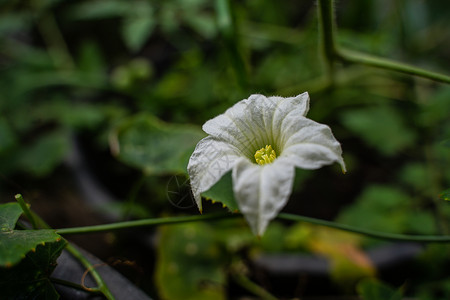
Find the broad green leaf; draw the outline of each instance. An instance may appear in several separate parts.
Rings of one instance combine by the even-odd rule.
[[[18,263],[29,251],[36,251],[37,245],[45,245],[46,243],[61,242],[62,238],[55,231],[50,229],[34,230],[14,230],[15,224],[20,216],[22,211],[18,203],[8,203],[0,205],[0,224],[1,228],[0,237],[0,267],[10,267]]]
[[[187,172],[187,164],[196,144],[205,134],[197,127],[186,125],[177,125],[165,123],[148,114],[141,114],[134,117],[127,119],[118,126],[113,137],[111,146],[113,151],[119,160],[130,165],[141,169],[148,174],[162,175],[164,174],[183,173]]]
[[[403,295],[402,289],[396,290],[374,279],[365,279],[360,282],[357,286],[357,290],[358,294],[362,297],[362,300],[401,300]]]
[[[207,191],[202,194],[205,198],[214,202],[221,202],[225,206],[231,211],[238,211],[238,206],[234,197],[232,182],[231,172],[226,173],[216,184]]]
[[[388,106],[377,106],[375,107],[345,111],[341,116],[343,124],[357,135],[370,146],[375,148],[383,154],[389,156],[394,155],[405,148],[413,145],[415,140],[415,133],[405,125],[400,114],[395,110]]]
[[[49,277],[56,266],[56,260],[60,255],[66,244],[65,240],[61,239],[59,241],[37,246],[35,251],[30,251],[20,263],[12,267],[0,268],[0,287],[2,299],[44,299],[49,300],[58,299],[59,297],[50,280]]]
[[[157,253],[158,256],[155,277],[160,299],[183,300],[194,300],[225,299],[225,294],[224,287],[226,283],[226,276],[223,267],[226,261],[226,258],[219,243],[215,239],[214,232],[208,224],[200,223],[188,223],[179,225],[167,226],[161,227]]]
[[[56,266],[56,261],[67,242],[53,230],[14,230],[15,225],[22,212],[20,205],[17,203],[0,204],[0,288],[2,299],[36,299],[58,299],[59,297],[49,279],[50,275]]]

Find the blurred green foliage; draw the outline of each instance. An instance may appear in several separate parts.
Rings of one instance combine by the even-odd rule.
[[[256,0],[244,1],[171,0],[17,1],[0,1],[0,175],[13,181],[52,180],[73,147],[73,139],[82,139],[95,157],[103,157],[100,174],[120,181],[123,169],[116,168],[116,157],[135,178],[142,178],[128,185],[131,199],[137,199],[124,204],[124,209],[136,208],[138,216],[156,216],[166,213],[185,213],[167,202],[167,176],[149,176],[183,172],[190,150],[202,136],[200,125],[251,93],[289,96],[306,90],[312,95],[310,118],[329,125],[342,145],[349,172],[342,181],[340,173],[327,170],[296,177],[296,191],[292,196],[290,209],[302,212],[310,206],[320,206],[325,216],[356,226],[401,233],[449,233],[450,208],[447,201],[450,184],[450,117],[450,87],[419,78],[356,65],[338,64],[335,85],[330,87],[323,81],[324,67],[318,42],[316,7],[313,1],[280,2]],[[174,299],[179,296],[168,294],[185,288],[199,294],[197,281],[213,278],[214,284],[206,284],[206,289],[218,297],[224,297],[226,278],[232,259],[244,261],[244,257],[263,253],[310,252],[347,262],[342,268],[348,274],[368,274],[348,271],[347,266],[356,267],[352,257],[336,257],[334,253],[319,250],[310,244],[314,231],[303,224],[289,227],[274,223],[260,241],[254,241],[241,225],[232,223],[229,228],[210,228],[203,224],[162,228],[158,249],[157,284],[161,294]],[[449,1],[391,0],[336,1],[339,44],[347,47],[405,62],[447,74],[450,67]],[[407,293],[417,293],[426,300],[449,294],[448,273],[438,267],[449,263],[445,246],[430,246],[421,259],[427,262],[423,275]],[[359,285],[358,291],[367,299],[378,299],[371,295],[396,293],[378,282]],[[169,280],[170,263],[176,260],[179,272],[185,272],[194,283],[184,280]],[[235,205],[219,186],[209,192],[209,197],[223,202],[233,209]],[[190,259],[186,251],[194,242],[200,261]],[[371,244],[360,240],[347,243],[360,251],[361,245]],[[0,183],[0,193],[10,188],[6,180]],[[337,203],[339,210],[329,212],[330,202]],[[187,237],[184,230],[194,230],[198,235]],[[308,200],[318,194],[324,195],[321,201]],[[322,188],[314,191],[308,190],[310,186]],[[171,154],[178,156],[176,160],[168,159]],[[297,199],[308,204],[298,206]],[[318,244],[327,244],[327,237]],[[122,144],[120,152],[113,152]]]

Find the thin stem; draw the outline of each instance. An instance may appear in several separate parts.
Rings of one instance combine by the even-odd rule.
[[[16,196],[15,194],[15,198],[21,207],[24,214],[31,224],[31,225],[33,229],[37,229],[38,228],[34,217],[33,216],[32,212],[31,212],[27,203],[26,204],[21,194],[17,194]]]
[[[213,214],[189,216],[160,218],[156,219],[147,219],[114,223],[110,224],[99,225],[58,229],[55,231],[59,234],[64,235],[101,232],[104,231],[121,230],[129,228],[143,227],[191,222],[226,219],[231,218],[242,217],[241,214],[217,213]],[[396,234],[369,230],[319,219],[284,213],[280,213],[278,216],[279,219],[294,221],[301,221],[333,228],[364,235],[375,238],[390,240],[409,241],[429,243],[446,243],[450,242],[450,235],[412,235]]]
[[[326,66],[326,73],[331,84],[334,82],[334,64],[336,60],[336,56],[335,27],[334,21],[333,2],[332,0],[318,0],[318,16],[321,46]]]
[[[217,214],[199,215],[190,216],[172,217],[168,217],[153,219],[146,219],[113,223],[109,224],[80,227],[77,227],[58,229],[55,231],[59,234],[64,235],[99,232],[117,230],[140,227],[146,227],[151,226],[173,224],[180,223],[201,221],[210,220],[217,220],[227,218],[240,217],[240,214],[218,213]]]
[[[347,62],[356,63],[362,64],[375,67],[399,72],[422,77],[430,79],[436,81],[450,84],[450,76],[438,73],[425,70],[421,68],[416,67],[406,64],[383,58],[376,57],[369,55],[346,49],[341,48],[336,52],[339,59]]]
[[[236,74],[237,79],[240,86],[243,90],[246,90],[249,84],[248,80],[246,64],[241,51],[235,25],[232,17],[230,0],[216,0],[216,4],[217,22],[219,30],[223,38],[228,54],[229,54],[232,66]]]
[[[77,259],[78,259],[83,266],[87,268],[87,269],[94,279],[98,285],[98,287],[94,288],[90,288],[83,286],[84,289],[90,292],[101,292],[106,298],[110,300],[114,300],[115,299],[111,292],[102,278],[95,268],[79,250],[69,243],[66,247],[67,251]]]
[[[86,291],[86,288],[81,285],[70,281],[64,280],[57,278],[51,277],[49,278],[52,283],[69,287],[82,291]],[[89,291],[92,293],[102,293],[99,291]]]
[[[33,4],[36,11],[41,14],[37,20],[37,27],[48,49],[49,53],[57,67],[63,69],[74,69],[75,64],[69,50],[67,45],[57,23],[53,14],[49,11],[44,11],[40,6],[41,4],[39,0],[35,0]]]
[[[389,240],[404,241],[418,242],[429,243],[450,243],[450,235],[409,235],[390,233],[375,231],[353,227],[353,226],[346,225],[324,220],[318,219],[302,216],[284,213],[280,213],[278,216],[279,219],[294,221],[299,221],[306,222],[319,225],[333,228],[345,231],[363,235],[379,239]]]

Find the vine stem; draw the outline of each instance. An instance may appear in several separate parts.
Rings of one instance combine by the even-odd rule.
[[[398,72],[421,77],[444,83],[450,84],[450,76],[430,71],[403,63],[397,62],[389,59],[377,57],[340,47],[336,41],[336,35],[337,27],[335,23],[335,18],[333,8],[333,0],[318,0],[318,14],[319,26],[321,37],[321,43],[322,51],[326,65],[328,79],[332,85],[334,81],[334,62],[339,61],[360,64]]]
[[[81,234],[86,233],[91,233],[107,231],[111,231],[131,228],[152,226],[173,224],[191,222],[211,220],[218,220],[220,219],[237,217],[241,216],[240,214],[214,213],[215,214],[200,215],[188,216],[172,217],[154,218],[120,222],[113,223],[100,225],[87,226],[81,227],[76,227],[57,229],[56,232],[61,235]]]
[[[296,215],[284,213],[280,213],[277,218],[292,221],[298,221],[305,222],[328,227],[366,236],[375,238],[379,239],[401,241],[417,242],[428,243],[450,243],[450,235],[411,235],[399,234],[376,231],[354,227],[349,225],[319,219]]]
[[[325,63],[326,73],[327,79],[331,85],[332,83],[333,85],[335,77],[334,64],[337,57],[336,52],[335,31],[336,31],[334,22],[335,22],[333,9],[333,5],[332,0],[318,0],[318,16],[320,36],[321,48]]]
[[[37,229],[38,228],[34,217],[30,209],[29,210],[29,205],[26,203],[21,194],[14,195],[16,200],[19,204],[24,214],[29,221],[33,229]]]
[[[213,214],[175,217],[171,217],[120,222],[109,224],[58,229],[55,231],[61,235],[81,234],[108,231],[121,230],[131,228],[152,226],[201,221],[227,219],[231,218],[242,217],[242,214],[218,213]],[[379,239],[403,241],[421,242],[426,243],[450,243],[450,235],[408,235],[382,232],[359,228],[330,221],[297,215],[284,213],[280,213],[277,218],[284,220],[305,222],[315,224],[371,237]]]
[[[242,90],[246,90],[249,85],[249,81],[247,67],[245,60],[242,54],[242,51],[232,14],[232,9],[231,5],[230,0],[216,0],[215,4],[217,16],[217,24],[230,59],[231,64],[235,72],[239,85]]]
[[[83,285],[83,289],[91,292],[96,293],[100,292],[109,300],[114,300],[114,297],[101,276],[95,269],[95,268],[83,254],[75,247],[69,243],[66,247],[67,251],[73,256],[80,261],[83,266],[86,267],[89,272],[97,283],[98,287],[94,288],[88,288]]]
[[[339,48],[336,53],[338,58],[343,61],[362,64],[370,66],[399,72],[417,76],[429,79],[436,81],[450,84],[450,76],[426,70],[406,64],[383,58],[373,56],[361,53],[343,48]]]

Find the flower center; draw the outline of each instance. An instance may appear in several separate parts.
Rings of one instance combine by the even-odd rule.
[[[266,145],[265,148],[261,148],[261,149],[256,151],[255,155],[254,155],[256,163],[257,163],[260,165],[271,163],[276,159],[276,152],[273,150],[271,145]]]

